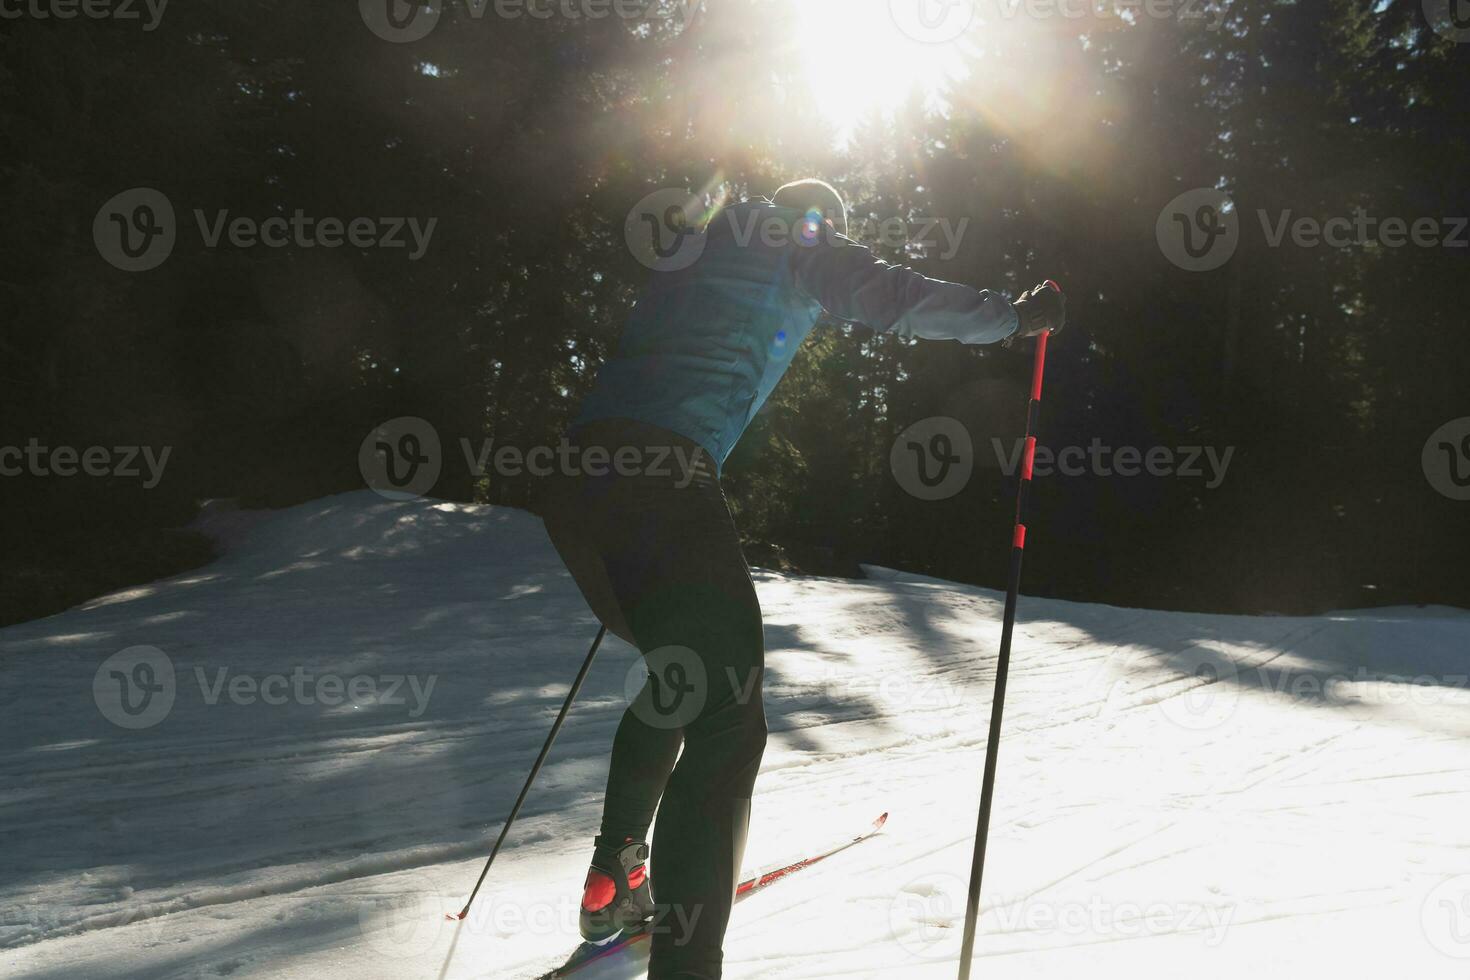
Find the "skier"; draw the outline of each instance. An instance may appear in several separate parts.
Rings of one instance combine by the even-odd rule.
[[[602,820],[584,889],[580,926],[584,939],[601,945],[652,920],[649,980],[719,980],[722,946],[743,856],[753,787],[767,738],[761,686],[764,652],[760,607],[720,485],[720,467],[822,313],[907,337],[985,344],[1062,328],[1065,299],[1042,285],[1010,302],[993,292],[936,280],[879,260],[847,235],[846,209],[839,193],[824,181],[806,179],[785,185],[770,199],[736,204],[709,225],[699,258],[684,270],[658,272],[629,315],[617,353],[606,364],[566,435],[587,465],[554,481],[545,501],[547,531],[592,610],[610,631],[643,652],[649,677],[621,720],[613,745]],[[651,850],[646,837],[657,808],[658,820]]]

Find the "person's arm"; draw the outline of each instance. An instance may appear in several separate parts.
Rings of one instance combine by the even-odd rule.
[[[798,288],[834,316],[902,336],[938,340],[957,340],[967,344],[987,344],[1001,341],[1017,332],[1020,318],[1012,304],[995,292],[928,278],[908,268],[884,262],[858,243],[824,227],[826,240],[809,245],[793,245],[792,271]]]

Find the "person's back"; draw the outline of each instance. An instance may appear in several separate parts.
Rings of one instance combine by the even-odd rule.
[[[595,389],[582,406],[578,422],[617,417],[632,418],[666,428],[695,440],[721,462],[788,366],[791,358],[822,312],[819,303],[797,290],[791,268],[792,248],[773,243],[775,227],[797,228],[808,223],[802,213],[759,201],[733,206],[718,214],[706,232],[699,258],[686,269],[656,273],[629,316],[615,357],[602,366]]]
[[[1019,322],[1015,308],[995,293],[927,278],[904,267],[881,262],[863,246],[841,234],[823,208],[786,207],[779,203],[752,200],[717,213],[705,233],[699,257],[685,269],[656,273],[629,316],[617,353],[601,369],[595,389],[583,403],[576,425],[600,419],[629,418],[655,425],[693,439],[721,464],[784,373],[796,351],[822,313],[908,336],[979,344],[996,342],[1016,333]]]

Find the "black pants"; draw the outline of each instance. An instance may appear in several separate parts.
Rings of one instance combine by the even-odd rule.
[[[593,611],[613,633],[636,646],[644,655],[647,676],[622,719],[614,742],[602,824],[603,837],[644,839],[657,807],[658,822],[651,848],[651,883],[659,914],[652,940],[650,980],[717,980],[721,975],[722,947],[744,850],[752,790],[767,737],[761,685],[764,653],[760,608],[725,499],[709,455],[685,438],[643,423],[619,420],[586,425],[571,437],[583,450],[578,475],[557,476],[547,498],[546,525],[552,540]],[[587,449],[605,450],[600,463]],[[609,472],[591,476],[594,465]]]

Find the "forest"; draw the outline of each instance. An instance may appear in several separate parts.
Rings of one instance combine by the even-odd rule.
[[[706,218],[799,177],[823,177],[846,195],[853,235],[891,262],[1012,297],[1051,276],[1067,291],[1069,324],[1051,343],[1039,437],[1057,464],[1037,474],[1026,577],[1027,594],[1165,609],[1292,614],[1400,603],[1468,604],[1470,336],[1468,21],[1451,3],[1353,0],[1063,4],[1051,16],[1010,0],[981,3],[961,41],[936,48],[888,18],[889,5],[798,0],[639,0],[638,4],[361,1],[360,5],[246,0],[72,6],[35,0],[0,17],[0,196],[0,438],[6,538],[0,556],[0,624],[43,616],[112,590],[205,563],[211,546],[187,527],[206,498],[271,509],[363,487],[358,448],[377,424],[407,415],[429,421],[443,446],[433,497],[539,510],[539,483],[531,475],[477,474],[462,447],[555,446],[652,272],[627,243],[637,205],[659,191],[684,194]],[[858,577],[865,562],[995,587],[1005,580],[1016,442],[1025,423],[1029,349],[916,342],[824,319],[727,464],[724,480],[751,564],[820,575]],[[895,481],[889,455],[900,432],[932,416],[959,419],[973,440],[974,476],[945,500],[919,500]],[[167,235],[168,255],[140,261],[105,244],[119,217]]]

